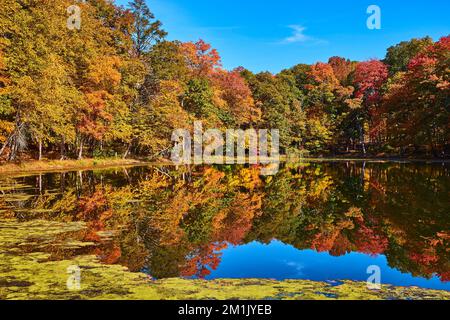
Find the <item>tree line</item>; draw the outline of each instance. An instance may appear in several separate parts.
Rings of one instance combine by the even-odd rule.
[[[4,160],[55,158],[112,157],[151,157],[163,154],[172,147],[171,134],[175,128],[192,129],[193,121],[200,120],[209,128],[256,128],[279,129],[282,152],[286,154],[321,155],[351,154],[366,155],[423,155],[446,158],[450,152],[450,35],[435,42],[429,37],[402,42],[389,48],[384,59],[359,62],[339,57],[331,57],[327,63],[300,64],[276,74],[265,72],[256,74],[242,67],[230,71],[222,68],[220,54],[202,39],[196,42],[168,41],[161,22],[156,18],[143,0],[134,0],[125,8],[105,0],[93,0],[78,4],[82,13],[81,29],[67,29],[67,7],[73,4],[71,0],[1,0],[0,30],[0,155]]]

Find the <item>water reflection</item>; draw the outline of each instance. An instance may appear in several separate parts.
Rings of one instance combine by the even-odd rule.
[[[127,169],[46,174],[32,177],[3,178],[0,183],[0,218],[11,218],[20,220],[84,221],[88,228],[64,236],[87,243],[83,246],[74,248],[59,246],[39,239],[19,250],[46,250],[56,260],[87,254],[96,254],[105,264],[121,264],[133,271],[143,271],[155,278],[186,277],[214,278],[219,277],[267,277],[279,279],[294,278],[321,280],[353,279],[364,280],[365,272],[355,265],[364,266],[371,261],[383,266],[384,282],[450,289],[448,282],[450,278],[450,173],[448,164],[348,163],[287,164],[274,177],[261,177],[259,167],[232,166],[166,167],[142,167]],[[237,252],[239,248],[247,248],[244,254]]]

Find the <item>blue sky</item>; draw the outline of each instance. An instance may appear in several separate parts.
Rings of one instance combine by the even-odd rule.
[[[263,0],[147,0],[147,3],[158,19],[163,22],[165,30],[169,32],[168,40],[194,41],[201,38],[210,43],[218,50],[222,58],[223,66],[228,69],[243,66],[255,72],[264,71],[278,72],[299,63],[313,63],[319,61],[327,61],[329,57],[337,55],[356,60],[364,60],[372,58],[383,58],[388,47],[402,41],[417,37],[430,36],[436,40],[442,36],[450,34],[450,0],[342,0],[338,1],[326,0],[277,0],[273,1]],[[381,30],[369,30],[365,24],[369,16],[366,12],[368,5],[377,4],[381,9]],[[129,0],[115,0],[119,4],[126,4]]]

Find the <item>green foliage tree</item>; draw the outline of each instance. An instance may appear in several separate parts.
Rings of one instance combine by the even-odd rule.
[[[389,68],[390,75],[393,75],[398,72],[403,72],[407,71],[407,67],[411,59],[429,46],[433,44],[433,40],[429,37],[425,37],[423,38],[413,39],[409,41],[404,41],[398,44],[387,49],[387,53],[383,63],[388,64]]]
[[[134,0],[128,4],[134,17],[134,28],[132,37],[136,53],[139,57],[149,52],[152,46],[156,43],[160,42],[167,34],[162,28],[162,24],[159,20],[155,20],[155,16],[151,11],[144,0]]]

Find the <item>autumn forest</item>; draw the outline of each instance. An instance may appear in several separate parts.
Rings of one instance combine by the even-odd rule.
[[[442,1],[429,10],[416,3],[406,8],[388,1],[368,7],[382,9],[383,29],[372,30],[366,23],[366,8],[349,3],[327,4],[293,0],[258,8],[250,1],[224,1],[205,4],[199,0],[0,0],[0,300],[94,299],[99,300],[266,300],[344,300],[450,299],[450,30]],[[199,125],[226,137],[226,159],[215,149],[218,162],[204,162],[207,148],[196,140]],[[173,152],[182,148],[184,163],[175,163]],[[184,154],[189,147],[195,151],[194,161]],[[274,19],[259,23],[264,11]],[[206,132],[200,140],[207,146],[210,142]],[[185,143],[190,133],[194,143]],[[343,14],[335,16],[337,5]],[[344,21],[350,15],[358,21]]]
[[[134,0],[125,8],[105,0],[94,0],[78,4],[82,13],[81,29],[66,28],[67,10],[73,1],[33,0],[1,0],[0,26],[0,154],[3,161],[38,159],[75,159],[99,157],[147,158],[162,154],[171,147],[171,132],[178,128],[192,129],[193,121],[200,120],[209,128],[279,128],[282,153],[306,156],[354,155],[378,157],[407,157],[412,156],[441,158],[450,156],[450,36],[446,35],[435,41],[428,37],[405,41],[388,48],[384,60],[351,61],[343,57],[331,57],[326,63],[320,62],[312,65],[298,64],[277,74],[266,72],[255,74],[243,67],[229,70],[222,69],[220,54],[209,44],[201,40],[191,42],[167,41],[164,27],[143,0]]]

